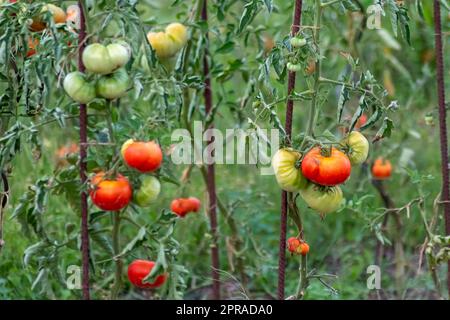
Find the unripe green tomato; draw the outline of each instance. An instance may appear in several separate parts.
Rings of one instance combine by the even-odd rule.
[[[356,165],[361,164],[366,161],[369,151],[369,143],[367,139],[366,139],[364,135],[357,131],[353,131],[345,137],[340,143],[340,144],[346,152],[347,155],[352,165]]]
[[[429,126],[433,126],[434,124],[434,119],[433,115],[426,115],[424,119],[425,120],[425,124]]]
[[[290,43],[292,47],[297,48],[303,47],[307,43],[306,39],[298,37],[294,37],[290,39]]]
[[[296,165],[300,158],[301,158],[301,154],[290,148],[287,148],[278,150],[272,159],[272,166],[274,170],[276,179],[280,187],[284,190],[290,192],[296,192],[303,188],[307,186],[307,180],[303,175],[300,168],[297,168]]]
[[[142,183],[140,189],[136,192],[135,196],[135,200],[138,205],[142,207],[146,207],[150,205],[156,201],[160,193],[161,189],[161,185],[159,181],[156,177],[152,176],[146,176],[142,179]]]
[[[96,92],[94,84],[91,83],[86,80],[86,76],[80,72],[73,72],[66,75],[63,84],[64,89],[69,96],[75,101],[83,104],[87,104],[96,98]]]
[[[96,86],[97,94],[102,97],[111,100],[119,98],[125,95],[130,83],[130,79],[125,69],[120,69],[115,72],[111,74],[103,76],[98,80]]]
[[[86,47],[83,53],[82,58],[84,64],[86,68],[89,72],[100,74],[109,74],[122,67],[128,62],[131,56],[131,50],[129,46],[122,43],[115,43],[105,46],[99,43],[95,43]]]
[[[340,206],[342,202],[343,198],[343,194],[341,189],[339,186],[327,187],[317,185],[313,183],[309,183],[307,187],[301,190],[300,189],[300,194],[303,199],[307,204],[312,209],[323,215],[336,211]]]
[[[298,72],[302,70],[302,68],[300,64],[296,64],[289,62],[287,64],[287,69],[292,72]]]

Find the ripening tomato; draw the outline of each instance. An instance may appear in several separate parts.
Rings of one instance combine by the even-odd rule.
[[[361,164],[366,161],[369,151],[369,143],[367,139],[359,131],[353,131],[345,137],[340,143],[343,150],[347,155],[352,165],[356,165]]]
[[[96,84],[96,90],[98,95],[106,99],[113,100],[124,96],[125,95],[130,84],[130,79],[125,69],[121,68],[113,73],[107,75],[101,76],[98,80]]]
[[[200,200],[194,197],[190,197],[188,198],[182,198],[174,199],[171,204],[171,210],[177,215],[181,217],[184,217],[187,213],[192,212],[197,212],[200,208],[201,204]]]
[[[50,12],[53,17],[53,20],[55,24],[61,23],[65,23],[66,19],[66,14],[63,9],[55,5],[51,4],[47,4],[43,6],[41,14],[45,14],[48,10]],[[37,17],[35,18],[34,18],[32,23],[30,26],[31,31],[33,31],[37,32],[42,31],[46,28],[46,24],[45,21],[43,21],[42,17]]]
[[[28,50],[26,56],[29,57],[34,56],[32,55],[36,54],[36,49],[40,42],[38,39],[34,38],[28,38]]]
[[[166,27],[165,32],[170,38],[174,40],[177,45],[179,50],[184,46],[186,45],[188,38],[188,34],[187,29],[183,24],[179,23],[171,23]]]
[[[311,182],[305,189],[300,190],[300,194],[303,199],[307,204],[308,206],[322,215],[330,213],[337,210],[342,202],[343,198],[343,193],[339,186],[327,187],[317,185]]]
[[[127,165],[143,173],[152,172],[158,169],[161,165],[163,159],[163,155],[160,147],[157,143],[153,141],[145,142],[129,140],[125,142],[122,148],[122,155]]]
[[[384,159],[380,157],[375,160],[375,161],[372,167],[372,176],[375,178],[380,180],[389,178],[391,175],[392,170],[392,166],[389,160]]]
[[[94,188],[89,192],[93,203],[102,210],[109,211],[117,211],[122,209],[128,205],[132,197],[132,188],[127,178],[119,174],[115,179],[111,179],[105,178],[105,172],[100,172],[91,179],[91,182]]]
[[[355,125],[355,129],[359,129],[367,123],[367,115],[363,113],[359,118],[356,123]]]
[[[157,288],[164,284],[167,278],[167,273],[161,274],[156,276],[154,282],[148,283],[144,282],[144,279],[150,274],[156,263],[154,261],[142,260],[138,259],[133,261],[128,267],[128,277],[130,282],[135,286],[139,288]]]
[[[295,192],[302,188],[306,186],[307,182],[302,173],[300,168],[297,165],[301,157],[301,154],[292,149],[288,148],[284,148],[277,151],[272,160],[272,166],[274,170],[276,179],[280,187],[284,190],[290,192]]]
[[[349,158],[344,153],[333,147],[332,146],[331,153],[329,149],[322,149],[319,147],[315,147],[308,152],[304,157],[302,161],[302,174],[308,179],[322,186],[332,186],[344,183],[349,177],[351,173],[351,164]]]
[[[159,195],[161,190],[161,185],[159,181],[156,177],[152,176],[145,176],[142,181],[140,188],[135,194],[135,200],[138,205],[142,207],[146,207],[150,205],[155,202]]]
[[[82,60],[87,70],[90,72],[98,74],[109,74],[122,67],[127,64],[131,57],[131,48],[126,42],[117,42],[105,46],[99,43],[95,43],[88,46],[85,49],[82,56]]]
[[[175,55],[178,51],[178,45],[164,32],[148,32],[147,37],[148,41],[158,57],[162,59],[169,58]]]
[[[55,154],[56,158],[57,164],[62,166],[67,164],[69,159],[70,162],[74,162],[70,160],[75,160],[76,162],[76,158],[78,158],[79,148],[78,144],[74,143],[70,143],[72,144],[66,145],[58,149]],[[72,156],[74,156],[75,159],[72,159]]]
[[[73,72],[66,75],[63,84],[63,86],[67,94],[75,101],[81,103],[86,104],[90,102],[96,98],[96,89],[94,84],[90,82],[86,79],[86,75],[80,72]]]
[[[304,256],[309,252],[309,245],[303,240],[301,240],[295,237],[290,237],[287,242],[288,244],[288,251],[292,253],[293,254],[300,254]]]
[[[80,15],[79,6],[77,5],[71,5],[67,8],[66,13],[66,22],[70,22],[71,23],[78,29],[80,28]]]
[[[180,23],[172,23],[167,26],[164,32],[151,32],[147,33],[147,37],[148,41],[152,47],[155,51],[158,57],[162,59],[169,58],[173,56],[187,43],[188,37],[187,28]]]
[[[305,72],[307,75],[311,75],[315,73],[316,69],[316,62],[313,60],[309,60],[308,63],[307,68],[306,66]]]

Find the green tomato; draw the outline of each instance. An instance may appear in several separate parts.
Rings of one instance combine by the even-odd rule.
[[[307,204],[308,206],[322,215],[330,213],[337,210],[342,202],[343,198],[343,194],[341,189],[339,186],[327,187],[317,185],[313,183],[309,183],[309,185],[304,189],[300,190],[300,194],[303,199]]]
[[[142,179],[142,183],[140,189],[136,192],[135,196],[135,200],[138,205],[142,207],[146,207],[150,205],[156,201],[160,193],[161,189],[161,185],[159,181],[156,177],[151,176],[147,176]]]
[[[345,137],[340,143],[341,147],[343,148],[347,155],[350,160],[351,164],[356,165],[361,164],[366,161],[369,151],[369,143],[367,139],[366,139],[364,135],[357,131],[353,131]]]
[[[63,84],[64,89],[69,96],[75,101],[83,104],[87,104],[96,98],[96,92],[94,84],[91,83],[86,80],[86,76],[80,72],[73,72],[66,75]]]
[[[101,77],[97,82],[96,86],[97,94],[102,97],[111,100],[119,98],[125,95],[128,88],[130,84],[130,79],[125,69],[119,69],[114,73]]]
[[[296,64],[289,62],[287,64],[287,69],[292,72],[298,72],[302,70],[302,68],[300,64]]]
[[[105,46],[99,43],[95,43],[90,45],[86,47],[83,53],[82,58],[83,63],[88,71],[93,73],[102,74],[109,74],[122,67],[128,62],[131,56],[131,49],[128,44],[122,42],[118,42]]]
[[[300,168],[296,167],[297,162],[301,159],[301,154],[290,148],[286,148],[278,150],[272,159],[272,166],[274,170],[276,179],[280,187],[284,190],[290,192],[296,192],[304,188],[307,184],[307,180],[303,175]]]
[[[292,47],[297,48],[303,47],[308,42],[303,38],[298,37],[294,37],[290,39],[290,43]]]

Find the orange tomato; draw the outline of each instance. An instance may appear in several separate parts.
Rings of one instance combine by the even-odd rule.
[[[180,217],[183,217],[190,212],[197,212],[200,208],[201,204],[200,200],[194,197],[190,197],[188,198],[182,198],[174,199],[171,204],[171,208],[172,212],[173,212]]]
[[[63,9],[59,7],[52,4],[47,4],[42,8],[42,13],[49,11],[53,17],[53,20],[55,24],[61,23],[65,23],[66,21],[66,14]],[[43,20],[42,22],[42,17],[38,17],[34,18],[32,23],[30,26],[31,31],[39,32],[44,30],[46,28],[46,24]]]
[[[315,147],[308,152],[303,159],[302,164],[302,174],[308,179],[322,186],[333,186],[344,183],[349,177],[351,173],[351,164],[349,159],[344,153],[333,147],[331,151],[330,155],[325,154],[327,150],[323,150],[319,147]]]
[[[93,203],[102,210],[109,211],[117,211],[122,209],[128,205],[132,198],[132,188],[127,178],[119,174],[115,179],[111,179],[105,178],[105,172],[100,172],[92,178],[91,182],[94,188],[89,192]]]
[[[375,160],[375,161],[372,167],[372,176],[376,179],[382,180],[390,177],[392,172],[392,166],[389,160],[384,159],[380,157]]]
[[[34,56],[32,55],[36,54],[36,49],[40,42],[38,39],[32,38],[28,38],[28,50],[26,56],[29,57]]]
[[[163,155],[160,147],[155,141],[144,142],[129,140],[123,144],[122,149],[122,155],[125,161],[128,166],[137,170],[144,173],[152,172],[158,169],[161,165],[163,159]]]
[[[306,242],[295,237],[290,237],[287,242],[288,244],[288,251],[292,253],[293,254],[300,254],[304,256],[309,252],[309,246]]]

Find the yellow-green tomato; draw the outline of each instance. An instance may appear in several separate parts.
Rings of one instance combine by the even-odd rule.
[[[83,53],[82,58],[84,64],[86,68],[89,72],[100,74],[109,74],[122,67],[128,62],[131,56],[131,50],[129,46],[122,43],[115,43],[105,46],[99,43],[95,43],[86,47]]]
[[[161,189],[161,185],[159,181],[156,177],[152,176],[147,176],[142,179],[142,183],[140,189],[136,192],[135,196],[135,200],[138,205],[142,207],[146,207],[150,205],[156,201],[160,193]]]
[[[168,36],[177,44],[178,50],[182,48],[182,47],[186,45],[188,38],[188,34],[187,29],[183,24],[179,23],[171,23],[166,27],[165,31]]]
[[[178,52],[179,48],[179,44],[176,43],[167,33],[163,32],[148,32],[147,37],[148,41],[158,57],[158,58],[162,59],[169,58],[173,56]]]
[[[97,82],[96,86],[97,94],[103,98],[111,100],[119,98],[125,95],[128,88],[130,84],[130,79],[125,69],[122,68],[111,74],[100,77]]]
[[[313,183],[309,183],[307,187],[299,191],[301,196],[308,206],[322,215],[330,213],[336,211],[340,206],[342,202],[343,198],[343,194],[341,188],[337,186],[330,187],[320,186]]]
[[[347,135],[340,143],[341,147],[343,148],[347,155],[350,160],[351,164],[356,165],[361,164],[366,161],[369,151],[369,143],[367,139],[366,139],[364,135],[357,131],[353,131]]]
[[[297,167],[298,162],[301,157],[300,153],[292,149],[288,148],[278,150],[272,159],[272,166],[274,170],[276,179],[280,187],[284,190],[290,192],[296,192],[306,186],[307,182],[306,178],[302,174],[301,169]]]
[[[96,98],[96,92],[94,84],[87,81],[86,77],[83,73],[79,72],[74,72],[67,74],[64,80],[63,85],[64,89],[69,96],[75,101],[83,104],[87,104]]]

